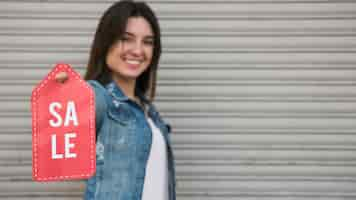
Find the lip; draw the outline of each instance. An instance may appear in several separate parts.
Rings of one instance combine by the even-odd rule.
[[[128,68],[133,70],[138,69],[140,65],[138,65],[130,64],[126,63],[128,67]]]
[[[136,69],[139,68],[143,61],[142,60],[134,59],[125,58],[124,61],[128,67],[128,68],[132,69]],[[137,62],[137,63],[128,62],[128,60],[131,60]]]
[[[126,62],[125,63],[129,69],[135,70],[139,68],[140,66],[140,64],[134,64]]]

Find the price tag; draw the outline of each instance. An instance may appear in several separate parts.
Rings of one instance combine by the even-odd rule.
[[[37,181],[51,181],[62,180],[83,179],[91,177],[95,172],[95,107],[93,90],[85,81],[81,79],[79,74],[72,69],[68,64],[58,64],[39,84],[32,92],[31,100],[32,116],[32,168],[33,179]],[[68,79],[62,83],[55,81],[55,75],[61,72],[66,72],[68,75]]]

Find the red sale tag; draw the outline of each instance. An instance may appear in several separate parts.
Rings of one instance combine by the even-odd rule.
[[[88,178],[94,174],[95,170],[95,112],[93,91],[87,83],[81,79],[79,74],[74,71],[68,64],[58,64],[32,92],[31,104],[32,106],[32,134],[33,154],[32,158],[33,168],[33,179],[37,181],[49,181]],[[63,83],[57,82],[54,77],[61,72],[66,72],[69,78]]]

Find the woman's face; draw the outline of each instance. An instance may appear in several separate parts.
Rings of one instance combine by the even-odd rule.
[[[151,62],[153,53],[154,43],[154,37],[153,32],[149,23],[142,17],[130,17],[128,20],[126,30],[122,38],[115,43],[111,46],[106,57],[106,63],[112,72],[113,79],[115,80],[119,79],[124,80],[136,80],[148,67]]]

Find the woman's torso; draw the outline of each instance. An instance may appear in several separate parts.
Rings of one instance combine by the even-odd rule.
[[[87,181],[87,186],[84,197],[87,200],[106,200],[110,199],[117,200],[141,200],[144,183],[147,162],[152,142],[152,132],[142,108],[134,102],[128,99],[114,83],[110,83],[105,88],[96,81],[88,81],[95,91],[96,105],[96,127],[97,131],[96,166],[96,174]],[[169,200],[175,200],[175,183],[174,160],[168,135],[170,131],[169,125],[164,122],[152,104],[147,104],[148,109],[147,114],[162,133],[166,143],[168,166],[168,182]],[[142,95],[141,100],[148,102]]]

